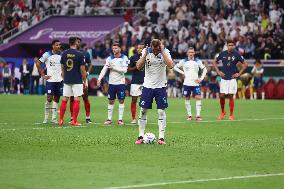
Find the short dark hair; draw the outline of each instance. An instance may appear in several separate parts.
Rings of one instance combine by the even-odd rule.
[[[233,43],[234,45],[234,41],[231,39],[227,39],[226,43],[229,44],[229,43]]]
[[[77,37],[70,37],[69,40],[69,45],[74,45],[78,39]]]
[[[60,41],[56,39],[52,41],[51,45],[53,46],[55,43],[60,42]]]
[[[161,45],[161,41],[158,39],[153,39],[151,42],[151,46],[156,47],[160,46]]]
[[[194,50],[195,52],[195,48],[191,46],[187,49],[190,50]]]
[[[121,46],[119,42],[115,42],[111,45],[113,46],[117,46],[121,48]]]

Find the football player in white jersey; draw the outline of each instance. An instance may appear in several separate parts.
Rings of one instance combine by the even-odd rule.
[[[58,104],[59,100],[62,95],[63,87],[63,80],[61,74],[61,66],[60,62],[61,58],[60,52],[61,54],[61,44],[59,40],[53,40],[51,44],[52,46],[52,50],[44,53],[42,56],[36,63],[37,68],[42,77],[42,78],[46,80],[46,84],[47,100],[45,104],[44,119],[43,123],[47,123],[50,110],[52,110],[52,122],[57,124],[58,122],[56,116],[57,116]],[[44,71],[41,66],[41,64],[45,64],[47,71],[47,75],[45,75]]]
[[[187,120],[190,121],[192,120],[191,106],[190,99],[191,94],[192,92],[195,97],[196,101],[196,119],[197,121],[201,121],[202,119],[200,115],[201,111],[201,99],[202,99],[201,95],[200,84],[206,75],[207,71],[206,67],[205,66],[202,62],[202,61],[196,58],[195,57],[195,52],[194,48],[190,47],[187,52],[188,57],[179,61],[179,63],[174,66],[174,70],[184,75],[185,77],[183,85],[183,94],[185,98],[185,104],[188,116]],[[200,77],[198,76],[199,70],[202,70],[202,73]],[[183,71],[180,69],[181,67]]]
[[[124,109],[125,105],[124,106],[125,92],[126,87],[125,82],[125,75],[124,75],[127,71],[129,60],[126,55],[121,54],[121,47],[119,43],[114,43],[112,46],[113,55],[109,56],[106,60],[106,63],[101,72],[98,79],[97,84],[99,86],[101,85],[101,81],[102,79],[105,75],[108,69],[109,71],[110,69],[109,78],[109,82],[108,97],[109,101],[108,108],[108,117],[104,124],[107,125],[111,125],[112,123],[112,116],[114,105],[115,100],[117,95],[117,97],[119,101],[119,114],[118,125],[124,125],[123,118]]]
[[[152,108],[152,104],[154,97],[156,102],[158,111],[159,138],[158,143],[162,145],[165,144],[164,136],[166,124],[166,115],[165,110],[168,106],[167,99],[166,87],[167,83],[166,74],[166,66],[170,69],[174,66],[169,50],[164,48],[163,43],[157,39],[153,39],[151,42],[150,48],[147,47],[143,49],[141,58],[138,61],[136,65],[138,70],[144,68],[145,72],[145,76],[143,86],[142,93],[139,105],[141,106],[138,126],[139,124],[139,134],[138,138],[135,142],[135,144],[143,144],[143,138],[147,120],[147,110]]]

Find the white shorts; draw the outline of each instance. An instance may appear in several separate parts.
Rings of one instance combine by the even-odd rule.
[[[79,97],[83,95],[83,84],[64,84],[63,91],[63,96],[68,97],[74,96],[75,97]]]
[[[133,96],[141,96],[142,92],[142,85],[138,84],[131,84],[130,91],[130,95]]]
[[[237,92],[237,83],[236,79],[227,80],[221,79],[220,86],[220,93],[229,94],[236,94]]]

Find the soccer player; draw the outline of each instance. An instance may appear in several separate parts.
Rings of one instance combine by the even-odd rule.
[[[127,71],[129,61],[126,55],[121,54],[121,47],[119,43],[114,43],[112,46],[113,55],[109,56],[106,60],[106,63],[101,72],[98,79],[97,84],[99,86],[101,85],[101,81],[102,79],[105,75],[108,69],[109,71],[110,69],[109,78],[109,82],[108,97],[109,101],[108,108],[108,117],[106,121],[103,123],[106,125],[111,125],[112,123],[112,116],[114,105],[115,100],[117,95],[117,97],[119,101],[119,114],[118,125],[124,125],[123,119],[124,107],[125,107],[124,103],[126,86],[125,85],[125,75],[124,75]]]
[[[251,98],[252,100],[252,95],[253,97],[253,99],[257,99],[257,90],[260,89],[262,90],[261,95],[262,95],[262,99],[263,101],[265,97],[265,93],[263,89],[263,77],[264,69],[260,60],[256,60],[256,62],[251,72],[253,75],[253,89],[250,89],[252,92],[253,90],[253,96],[252,93],[251,91]]]
[[[63,93],[63,97],[62,102],[60,108],[60,126],[62,126],[64,121],[64,115],[66,110],[66,106],[69,99],[69,97],[74,96],[73,115],[72,113],[73,118],[73,122],[71,124],[74,126],[78,126],[82,125],[78,122],[77,118],[79,113],[80,107],[80,98],[83,94],[83,87],[86,86],[86,75],[84,56],[78,49],[80,44],[80,40],[76,37],[70,37],[69,40],[70,49],[67,50],[62,53],[61,63],[62,73],[63,78],[64,82]]]
[[[137,69],[141,70],[144,66],[145,74],[143,86],[141,98],[139,104],[141,108],[140,110],[140,114],[138,123],[139,127],[139,134],[138,138],[134,144],[143,144],[143,138],[147,120],[147,110],[152,108],[152,104],[154,97],[156,102],[158,111],[159,138],[158,143],[162,145],[166,144],[164,138],[166,123],[166,115],[165,110],[168,106],[167,97],[166,87],[167,83],[166,74],[166,67],[173,68],[174,64],[171,57],[169,50],[164,48],[164,46],[161,41],[157,39],[153,39],[149,49],[148,46],[144,49],[143,49],[141,58],[137,61]]]
[[[91,119],[90,118],[90,102],[88,98],[88,83],[86,80],[86,85],[83,89],[84,94],[82,96],[84,103],[85,110],[86,116],[86,123],[92,123]],[[88,76],[91,71],[92,67],[90,55],[87,51],[86,44],[82,44],[81,47],[82,52],[84,56],[86,65],[87,75]],[[74,121],[73,120],[73,113],[74,97],[70,97],[70,108],[71,118],[70,122]],[[79,40],[78,43],[81,43],[81,39],[80,38],[76,38]]]
[[[136,124],[136,105],[138,97],[142,94],[142,85],[144,81],[144,75],[145,77],[144,69],[138,70],[136,66],[137,62],[141,56],[142,55],[142,51],[144,48],[145,47],[144,44],[138,44],[136,47],[136,53],[131,57],[130,58],[130,63],[128,67],[128,72],[132,72],[132,78],[130,90],[130,94],[132,97],[131,106],[132,120],[131,124]]]
[[[196,58],[195,57],[195,51],[193,47],[190,47],[187,52],[188,57],[184,59],[182,59],[179,63],[174,66],[174,70],[184,75],[185,75],[185,77],[183,87],[183,94],[185,97],[185,105],[187,112],[188,116],[187,120],[190,121],[192,120],[191,106],[190,99],[191,94],[193,94],[196,100],[196,121],[201,121],[202,119],[200,115],[201,111],[201,98],[202,100],[201,93],[200,84],[206,75],[207,74],[207,70],[205,66],[202,62],[202,61]],[[198,74],[200,70],[202,70],[202,74],[199,78]],[[182,67],[183,71],[180,69]]]
[[[42,78],[46,80],[46,85],[47,99],[45,103],[44,119],[43,123],[45,124],[48,122],[48,118],[50,110],[52,110],[52,117],[51,121],[57,124],[58,122],[56,118],[59,100],[62,95],[62,91],[63,85],[61,73],[61,66],[60,62],[61,58],[60,52],[61,54],[61,44],[59,40],[53,40],[51,44],[52,48],[52,50],[44,53],[41,58],[37,60],[36,65],[39,72]],[[45,75],[43,68],[42,69],[41,64],[45,64],[47,71],[47,75]]]
[[[223,120],[224,118],[226,113],[224,108],[225,106],[225,98],[227,97],[229,98],[229,102],[230,110],[229,120],[233,120],[234,103],[234,99],[233,97],[235,93],[236,95],[237,89],[237,83],[236,78],[237,78],[244,72],[248,65],[246,61],[244,59],[235,49],[235,45],[233,41],[229,39],[228,41],[227,39],[227,46],[228,50],[222,51],[218,56],[213,62],[213,65],[218,75],[221,76],[220,89],[220,100],[221,112],[218,119]],[[243,64],[241,69],[238,73],[237,66],[238,62]],[[218,68],[217,63],[222,63],[221,71],[219,68]]]

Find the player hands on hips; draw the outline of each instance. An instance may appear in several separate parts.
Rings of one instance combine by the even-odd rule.
[[[166,90],[166,86],[167,82],[166,77],[166,67],[170,68],[170,70],[174,66],[169,50],[164,48],[163,43],[157,39],[153,39],[150,46],[143,49],[141,58],[137,61],[137,69],[140,70],[144,68],[145,74],[143,86],[142,93],[139,105],[141,106],[138,124],[139,126],[139,134],[138,138],[134,144],[143,144],[143,138],[146,125],[147,121],[147,111],[152,108],[152,104],[154,97],[156,102],[158,111],[159,140],[158,143],[161,144],[166,144],[164,138],[165,131],[166,125],[166,115],[165,110],[168,106]]]
[[[225,110],[225,98],[228,97],[229,99],[229,103],[230,111],[229,120],[233,120],[234,102],[234,98],[232,97],[236,94],[237,90],[237,83],[236,78],[237,78],[244,72],[248,65],[247,63],[241,55],[235,50],[235,46],[233,41],[229,39],[228,41],[227,39],[227,46],[228,50],[222,51],[213,62],[213,65],[216,70],[217,74],[222,77],[220,84],[220,100],[221,112],[219,116],[219,120],[223,120],[226,113]],[[237,64],[241,63],[242,67],[238,73]],[[217,63],[221,63],[221,69],[218,68]]]
[[[112,46],[113,55],[109,56],[106,60],[106,63],[101,72],[98,79],[97,84],[99,86],[101,85],[101,81],[102,79],[105,75],[108,69],[110,71],[109,76],[109,84],[108,95],[109,103],[107,109],[108,113],[108,117],[106,121],[103,123],[106,125],[111,125],[112,123],[112,115],[114,107],[114,103],[116,98],[117,97],[119,101],[119,112],[118,125],[124,125],[123,118],[124,109],[125,89],[126,89],[125,82],[125,75],[124,75],[127,71],[129,61],[126,55],[121,54],[121,47],[119,43],[114,43]]]
[[[58,122],[56,116],[57,118],[57,113],[59,100],[62,95],[62,91],[63,85],[61,74],[61,66],[60,62],[61,58],[60,52],[61,54],[61,44],[59,40],[53,40],[51,44],[52,48],[52,50],[44,53],[41,58],[37,60],[36,65],[38,70],[41,75],[42,78],[46,80],[46,87],[47,99],[45,103],[44,119],[43,123],[45,124],[48,122],[48,118],[50,110],[51,110],[52,114],[52,118],[51,122],[57,124]],[[47,74],[46,76],[41,66],[41,64],[46,64]]]
[[[63,97],[62,102],[60,108],[60,126],[62,126],[64,121],[64,115],[66,110],[66,106],[68,101],[71,96],[74,96],[73,113],[73,121],[70,123],[74,126],[78,126],[82,125],[77,120],[80,108],[80,98],[83,94],[83,89],[85,85],[87,75],[85,68],[85,62],[83,53],[78,50],[80,44],[80,40],[76,37],[70,37],[69,42],[70,48],[62,53],[61,61],[62,75],[64,83],[63,92]]]
[[[174,66],[174,70],[185,76],[183,87],[183,95],[185,98],[185,105],[187,112],[188,116],[187,120],[190,121],[192,120],[191,106],[190,99],[191,94],[193,94],[196,100],[196,118],[197,122],[202,120],[200,113],[201,113],[201,98],[202,100],[201,93],[200,84],[206,75],[207,71],[206,67],[205,66],[202,62],[202,61],[196,58],[195,57],[195,51],[193,47],[190,47],[187,52],[187,58],[183,59],[177,64]],[[198,76],[199,70],[203,70],[200,78]],[[180,69],[182,67],[183,71]]]

